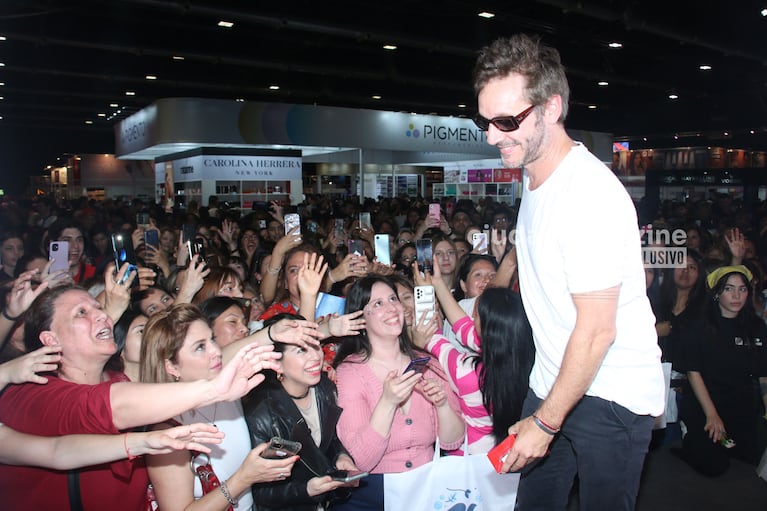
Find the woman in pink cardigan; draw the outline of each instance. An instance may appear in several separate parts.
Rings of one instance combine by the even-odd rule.
[[[412,359],[430,355],[411,344],[404,327],[404,312],[394,285],[387,277],[375,275],[360,279],[349,290],[346,300],[346,313],[363,310],[367,328],[358,336],[345,338],[336,358],[337,370],[338,403],[343,409],[337,428],[339,437],[359,468],[371,473],[346,503],[334,506],[335,510],[383,510],[383,474],[404,472],[421,466],[433,458],[435,440],[439,437],[441,449],[452,450],[461,446],[464,440],[465,428],[456,396],[451,390],[437,361],[432,359],[423,375],[413,370],[403,372]]]

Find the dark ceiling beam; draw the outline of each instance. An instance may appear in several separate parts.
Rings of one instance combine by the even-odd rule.
[[[651,23],[629,9],[621,11],[579,0],[535,0],[539,3],[559,8],[566,12],[572,12],[597,19],[601,21],[613,23],[621,23],[628,29],[639,32],[644,32],[669,39],[675,42],[696,46],[720,53],[725,56],[735,56],[754,61],[763,65],[767,65],[767,55],[754,53],[736,47],[732,47],[702,39],[696,36],[666,27],[659,24]]]

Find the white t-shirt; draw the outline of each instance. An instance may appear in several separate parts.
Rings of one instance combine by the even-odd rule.
[[[575,325],[576,313],[571,294],[602,290],[620,285],[616,326],[617,335],[586,394],[615,402],[640,415],[660,415],[664,409],[664,383],[654,318],[645,289],[645,280],[636,212],[626,190],[613,173],[582,145],[576,144],[553,172],[537,189],[530,191],[528,175],[524,179],[524,194],[518,218],[516,240],[521,294],[533,332],[537,351],[529,387],[542,399],[547,396],[559,372],[566,347]]]
[[[219,481],[225,481],[232,476],[242,463],[251,450],[251,441],[250,434],[245,421],[241,404],[238,400],[230,402],[220,402],[187,412],[177,417],[178,421],[184,425],[199,422],[215,424],[219,431],[225,432],[225,436],[221,444],[208,444],[211,449],[210,458],[211,465]],[[237,511],[248,511],[252,509],[254,504],[251,491],[247,490],[240,495],[238,499]],[[194,497],[199,500],[202,496],[202,489],[199,478],[195,475],[194,486]]]

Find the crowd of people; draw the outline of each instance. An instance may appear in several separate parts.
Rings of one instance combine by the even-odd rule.
[[[482,52],[474,75],[480,115],[475,120],[509,167],[525,167],[525,193],[521,204],[411,197],[362,201],[310,195],[299,205],[277,203],[249,211],[195,205],[173,211],[137,200],[74,201],[2,198],[0,205],[0,289],[2,293],[0,380],[0,486],[8,509],[142,509],[153,501],[162,509],[383,510],[384,474],[406,472],[430,462],[435,452],[484,454],[511,434],[518,435],[502,470],[523,472],[518,499],[519,509],[564,509],[577,472],[582,509],[632,509],[655,417],[664,413],[664,395],[670,394],[679,418],[667,410],[666,440],[682,440],[677,453],[694,468],[711,476],[723,473],[732,455],[755,465],[762,453],[767,399],[767,331],[765,320],[767,214],[746,211],[726,199],[694,207],[669,203],[650,217],[654,229],[686,229],[687,265],[674,269],[643,268],[637,210],[611,172],[563,130],[569,92],[558,54],[531,37],[518,36],[496,42]],[[343,306],[323,315],[318,307],[328,295],[343,298]],[[424,289],[433,290],[434,306],[423,313],[415,296]],[[274,438],[302,448],[272,456]],[[429,240],[433,256],[425,261],[417,255],[420,240]],[[198,473],[210,465],[218,478],[212,488]],[[284,227],[287,213],[299,213],[300,227]],[[337,478],[336,471],[367,473],[360,479]],[[662,377],[661,361],[674,366],[670,382]],[[375,234],[388,234],[389,246],[375,245]],[[440,215],[429,214],[431,202],[440,203]],[[360,213],[370,213],[371,225],[360,221]],[[409,368],[416,359],[426,359],[420,369]]]

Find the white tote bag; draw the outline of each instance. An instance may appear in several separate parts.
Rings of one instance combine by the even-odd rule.
[[[438,448],[433,461],[408,472],[384,475],[384,511],[401,511],[407,509],[419,510],[514,511],[520,474],[498,474],[485,454],[440,457]]]

